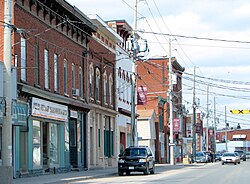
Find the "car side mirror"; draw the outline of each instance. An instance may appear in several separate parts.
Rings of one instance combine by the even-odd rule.
[[[147,156],[152,156],[152,153],[151,153]]]

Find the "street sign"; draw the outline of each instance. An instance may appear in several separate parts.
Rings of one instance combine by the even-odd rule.
[[[229,111],[233,114],[250,114],[250,110],[231,110]]]

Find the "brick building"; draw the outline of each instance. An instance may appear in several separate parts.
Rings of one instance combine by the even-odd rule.
[[[89,167],[88,128],[88,112],[95,107],[90,104],[89,89],[89,73],[88,46],[93,33],[97,30],[92,21],[75,7],[65,1],[29,0],[15,0],[13,3],[13,24],[17,30],[13,35],[13,70],[17,70],[17,99],[13,101],[14,106],[12,107],[16,115],[16,119],[13,125],[13,155],[14,177],[25,175],[38,175],[46,173],[63,172],[69,171],[73,168],[83,169]],[[3,13],[4,1],[0,0],[0,19],[3,20]],[[3,30],[0,28],[0,44],[3,45]],[[3,52],[1,47],[0,52],[0,60],[3,60]]]
[[[168,91],[169,78],[168,63],[168,58],[158,58],[156,59],[150,59],[145,62],[143,61],[139,61],[137,67],[137,72],[138,76],[137,81],[137,90],[146,91],[147,102],[143,104],[138,104],[137,109],[140,110],[154,110],[156,114],[155,128],[156,130],[155,151],[155,155],[157,162],[162,163],[169,162],[169,116]],[[173,119],[177,119],[179,123],[179,128],[174,134],[174,141],[177,146],[178,152],[180,153],[182,148],[181,144],[181,139],[183,131],[183,118],[182,91],[182,73],[184,69],[177,61],[175,58],[172,58],[172,66],[174,74],[173,79],[173,110]]]

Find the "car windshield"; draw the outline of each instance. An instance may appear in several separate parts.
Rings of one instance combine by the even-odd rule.
[[[125,156],[145,156],[146,154],[146,149],[138,148],[133,148],[129,149],[126,149],[123,154]]]
[[[227,157],[228,155],[228,157],[233,156],[234,158],[235,154],[233,153],[225,153],[224,152],[223,157]]]
[[[196,153],[197,158],[198,157],[201,157],[205,155],[202,153]]]

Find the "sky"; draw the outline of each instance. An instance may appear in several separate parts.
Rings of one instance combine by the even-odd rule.
[[[209,104],[209,124],[212,125],[214,120],[213,114],[216,114],[218,129],[225,127],[225,117],[230,127],[236,127],[239,122],[242,128],[250,128],[250,115],[245,114],[243,115],[229,113],[232,109],[245,109],[250,110],[250,77],[249,73],[250,69],[250,10],[250,0],[149,0],[138,0],[137,31],[140,36],[148,41],[149,49],[148,57],[169,56],[169,39],[171,39],[171,56],[176,58],[179,63],[186,69],[183,75],[183,103],[191,113],[192,111],[193,95],[194,85],[192,80],[194,80],[194,67],[195,69],[195,97],[201,101],[197,110],[207,114],[207,104]],[[85,14],[96,14],[101,17],[104,21],[118,19],[116,20],[125,19],[133,28],[134,22],[134,8],[135,0],[67,0],[70,4],[74,5]],[[209,91],[206,90],[209,85]],[[207,95],[209,99],[207,103]]]

